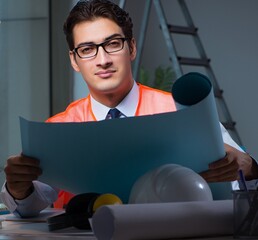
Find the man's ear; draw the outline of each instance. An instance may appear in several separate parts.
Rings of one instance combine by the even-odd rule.
[[[132,38],[129,44],[130,56],[132,62],[136,57],[137,52],[136,41],[134,38]]]
[[[69,51],[69,54],[71,65],[76,72],[80,72],[80,69],[77,64],[75,53],[71,51]]]

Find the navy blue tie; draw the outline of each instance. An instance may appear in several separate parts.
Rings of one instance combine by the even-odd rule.
[[[109,115],[110,113],[111,119],[118,118],[120,117],[120,113],[121,113],[118,109],[114,108],[112,109],[110,109],[108,113]]]

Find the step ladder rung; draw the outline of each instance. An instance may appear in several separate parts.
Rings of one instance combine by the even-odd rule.
[[[185,57],[180,57],[179,55],[178,59],[179,63],[183,65],[201,66],[208,67],[210,62],[210,59],[204,59]]]
[[[215,89],[214,92],[214,96],[217,98],[222,99],[223,94],[222,96],[223,93],[223,90],[219,89]]]
[[[222,125],[228,130],[233,130],[231,131],[235,130],[235,124],[237,123],[233,122],[222,122]]]
[[[170,32],[171,33],[184,34],[195,35],[197,33],[198,29],[199,28],[193,27],[179,26],[168,24],[168,28]]]

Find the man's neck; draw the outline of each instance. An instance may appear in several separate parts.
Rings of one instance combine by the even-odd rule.
[[[110,108],[115,108],[119,103],[123,101],[123,100],[127,95],[129,93],[133,86],[134,81],[132,81],[129,85],[128,83],[128,87],[124,88],[119,91],[119,90],[115,92],[108,93],[104,93],[100,95],[95,94],[91,92],[91,96],[97,101],[102,104]]]
[[[104,105],[110,108],[114,108],[125,98],[129,91],[128,92],[122,95],[115,94],[111,93],[112,94],[106,94],[101,100],[95,99]]]
[[[139,89],[136,83],[134,81],[132,89],[130,91],[122,101],[120,101],[120,103],[115,106],[123,115],[129,117],[134,116],[138,105],[139,99]],[[96,100],[91,96],[91,105],[92,111],[95,117],[98,121],[100,120],[104,120],[107,114],[110,109],[111,108],[101,103]],[[110,107],[113,108],[115,107]]]

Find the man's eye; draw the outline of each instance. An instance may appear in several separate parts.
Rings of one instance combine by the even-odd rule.
[[[108,43],[106,46],[111,48],[115,48],[119,46],[120,46],[120,41],[116,40],[113,40],[109,42]]]
[[[92,52],[96,49],[95,48],[94,46],[85,46],[80,48],[80,52],[83,54],[87,54]]]

